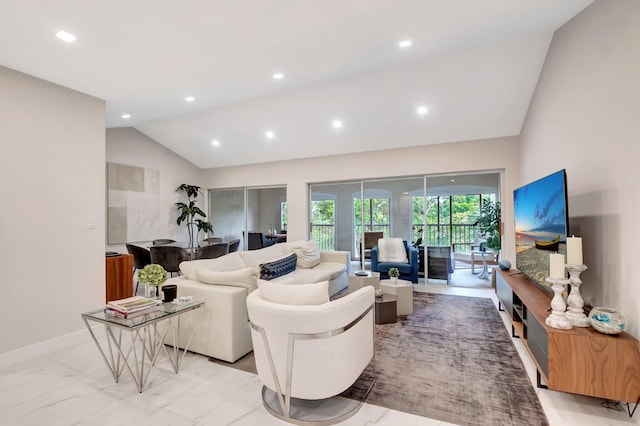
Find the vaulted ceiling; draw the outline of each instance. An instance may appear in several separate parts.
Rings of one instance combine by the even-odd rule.
[[[519,133],[554,31],[590,4],[592,0],[321,0],[194,0],[182,2],[155,0],[89,2],[85,0],[3,0],[0,4],[0,65],[106,100],[106,127],[134,127],[199,167],[204,168],[515,135]],[[77,38],[70,44],[55,37],[61,29]],[[412,45],[402,48],[398,43],[409,40]]]

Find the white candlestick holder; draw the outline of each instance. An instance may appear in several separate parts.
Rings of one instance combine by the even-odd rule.
[[[565,265],[570,274],[569,283],[571,286],[571,290],[567,300],[569,307],[566,313],[566,317],[570,320],[573,325],[577,327],[587,327],[591,326],[591,321],[584,313],[584,302],[579,289],[582,283],[579,275],[587,269],[587,265]]]
[[[545,280],[552,285],[552,289],[554,293],[551,303],[552,312],[545,321],[546,324],[551,327],[561,329],[570,329],[573,327],[571,322],[565,313],[566,305],[562,295],[566,285],[569,284],[569,280],[565,278],[554,279],[554,278],[549,277]]]

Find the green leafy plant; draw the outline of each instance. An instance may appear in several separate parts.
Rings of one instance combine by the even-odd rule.
[[[412,226],[412,230],[415,235],[417,233],[418,236],[415,242],[413,242],[413,245],[416,247],[422,245],[423,239],[422,234],[424,230],[423,228],[419,229],[416,232],[416,227],[414,226]]]
[[[206,214],[196,204],[198,195],[202,192],[199,186],[185,184],[181,184],[176,191],[182,191],[186,193],[188,201],[187,203],[181,202],[175,203],[176,207],[180,214],[177,220],[177,225],[180,225],[184,222],[186,222],[189,238],[189,244],[190,248],[194,248],[194,223],[197,228],[198,232],[202,231],[207,232],[213,232],[213,227],[210,222],[200,219],[196,219],[196,215],[206,219]],[[197,233],[195,236],[197,242]]]
[[[485,246],[490,249],[497,252],[501,249],[501,237],[500,232],[501,210],[500,202],[494,202],[488,201],[483,203],[480,212],[480,216],[475,224],[481,232],[485,234],[487,239]]]
[[[394,278],[398,278],[400,274],[398,269],[394,267],[393,267],[389,269],[388,273],[389,277]]]
[[[163,284],[167,279],[167,273],[165,269],[160,265],[156,264],[148,264],[143,269],[138,271],[138,280],[143,283],[153,286],[159,286]]]

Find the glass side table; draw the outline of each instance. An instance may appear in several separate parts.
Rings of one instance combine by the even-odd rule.
[[[181,331],[180,316],[204,306],[204,301],[193,301],[186,303],[163,303],[158,311],[130,319],[121,318],[107,314],[102,309],[85,313],[81,315],[115,382],[118,383],[125,369],[129,371],[134,380],[139,393],[143,391],[151,369],[154,365],[158,356],[162,349],[170,361],[175,372],[178,373],[192,337],[195,330],[195,322],[189,333],[189,337],[186,345],[182,350],[174,345],[170,355],[164,343],[165,336],[169,332],[173,333],[174,342],[178,342]],[[107,341],[101,345],[90,325],[89,321],[104,324]],[[123,338],[123,331],[130,331],[130,339]],[[159,323],[168,322],[159,327]]]

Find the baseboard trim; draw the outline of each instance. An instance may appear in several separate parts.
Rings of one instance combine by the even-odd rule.
[[[9,368],[14,365],[23,363],[38,358],[43,357],[79,344],[83,344],[91,340],[91,336],[86,328],[81,330],[41,342],[26,346],[6,353],[0,354],[0,369],[4,369]],[[98,325],[92,328],[96,335],[103,333],[103,328]]]

